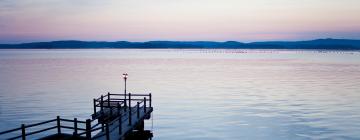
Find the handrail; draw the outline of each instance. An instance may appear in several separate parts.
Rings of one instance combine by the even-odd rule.
[[[70,122],[75,122],[74,120],[66,119],[60,118],[61,121]],[[81,121],[77,120],[76,122],[79,123],[81,123],[85,124],[86,122],[85,121]],[[56,119],[55,118],[55,120],[56,120]]]
[[[21,128],[16,128],[9,130],[5,130],[7,131],[0,132],[0,135],[7,134],[5,133],[9,133],[20,130],[23,128],[19,127]]]
[[[50,120],[38,123],[27,125],[26,124],[25,128],[33,127],[44,124],[56,121],[56,119],[51,119],[53,120]],[[9,130],[1,132],[0,131],[0,135],[13,132],[16,131],[23,129],[20,127],[21,128],[16,128]]]
[[[104,99],[103,103],[112,102],[120,102],[116,100],[109,100],[111,101],[105,100]],[[100,103],[99,105],[101,105]]]
[[[126,101],[124,100],[128,101],[129,99],[125,99],[115,98],[111,98],[110,101],[111,102],[113,102]],[[102,102],[100,101],[95,101],[98,103],[95,105],[102,105],[100,103]],[[104,104],[105,103],[109,102],[108,100],[103,100]],[[139,100],[139,101],[144,99],[131,99],[129,100]],[[148,101],[151,99],[146,99]],[[122,104],[124,103],[122,102],[121,102]],[[136,96],[139,97],[141,96]],[[131,96],[133,96],[132,94]]]
[[[131,96],[135,97],[140,96],[151,96],[151,93],[147,94],[139,94],[131,93]],[[126,96],[124,95],[128,96],[130,94],[116,94],[110,93],[105,95],[104,96],[104,97],[108,95],[109,95],[112,96],[110,95],[121,96]],[[102,97],[98,98],[99,99]],[[127,98],[126,100],[128,100]]]
[[[51,120],[50,120],[38,123],[27,125],[26,124],[25,128],[34,127],[40,125],[45,124],[56,121],[58,119],[53,119]]]
[[[108,98],[105,97],[112,96],[126,96],[124,95],[128,96],[130,94],[118,94],[108,93],[104,95],[103,96],[102,94],[99,98],[94,98],[94,101],[99,102],[101,101],[101,96],[102,96],[103,100],[104,99],[103,101],[107,101]],[[131,94],[131,96],[136,97],[142,96],[146,96],[150,97],[151,95],[151,93],[147,94]],[[114,98],[109,97],[111,98],[109,99],[126,100],[130,100],[128,99]]]
[[[64,122],[82,123],[85,123],[85,121],[76,121],[68,119],[64,119],[59,117],[56,118],[58,119],[53,119],[37,123],[26,125],[22,125],[22,127],[9,130],[1,132],[0,131],[0,135],[5,135],[3,134],[11,133],[17,131],[22,131],[22,134],[14,137],[8,138],[9,139],[17,139],[23,137],[23,138],[27,136],[36,134],[50,130],[58,128],[58,129],[63,128],[75,130],[85,131],[87,129],[81,128],[77,128],[69,126],[60,125],[60,127],[58,124],[52,125],[49,127],[40,130],[29,132],[25,132],[26,128],[31,128],[42,125],[47,124],[52,122],[56,122],[59,121],[59,123]]]

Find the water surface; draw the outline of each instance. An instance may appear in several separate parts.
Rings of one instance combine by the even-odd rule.
[[[129,91],[133,93],[153,93],[154,103],[153,120],[147,121],[146,128],[153,130],[155,140],[230,140],[247,139],[251,140],[264,139],[284,140],[329,139],[360,139],[360,52],[285,50],[183,50],[171,49],[169,50],[0,50],[0,131],[17,127],[22,123],[31,123],[51,119],[58,115],[67,118],[87,119],[92,112],[92,99],[108,92],[115,93],[123,93],[123,81],[121,76],[123,72],[129,73],[128,86]]]

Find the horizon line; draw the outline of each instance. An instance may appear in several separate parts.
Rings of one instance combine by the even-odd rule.
[[[74,39],[55,40],[43,41],[37,41],[27,42],[9,43],[0,43],[0,45],[18,45],[23,44],[38,43],[42,43],[61,42],[71,41],[88,42],[110,42],[108,43],[115,42],[124,42],[137,43],[156,42],[216,42],[220,43],[229,42],[235,42],[247,44],[253,43],[264,42],[299,42],[306,41],[325,40],[347,40],[360,41],[360,39],[350,38],[314,38],[312,39],[293,40],[285,40],[287,39],[281,40],[275,40],[249,41],[230,40],[223,41],[207,40],[154,40],[138,41],[120,40],[114,41],[96,40],[84,40],[78,39],[80,40]]]

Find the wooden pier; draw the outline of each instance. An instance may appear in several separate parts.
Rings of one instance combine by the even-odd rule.
[[[135,131],[138,132],[144,132],[144,120],[150,119],[153,110],[152,103],[152,94],[113,94],[107,93],[107,94],[93,100],[93,105],[94,109],[90,119],[82,121],[76,118],[72,119],[65,119],[58,116],[54,119],[38,123],[28,125],[22,124],[21,127],[1,132],[0,133],[0,139],[10,139],[8,140],[19,139],[26,140],[28,136],[42,134],[44,135],[35,139],[48,140],[113,140],[122,140]],[[40,126],[42,129],[38,130]],[[65,128],[68,131],[64,131]]]

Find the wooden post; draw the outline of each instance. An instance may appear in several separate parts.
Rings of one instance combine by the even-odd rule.
[[[138,120],[140,121],[136,129],[136,130],[140,131],[144,131],[144,120]]]
[[[131,93],[129,93],[129,126],[130,126],[132,121],[131,120],[132,116],[131,118],[132,115],[131,114]]]
[[[74,118],[74,136],[77,136],[78,132],[77,123],[77,118]]]
[[[110,140],[110,136],[109,125],[110,124],[106,123],[106,140]]]
[[[129,102],[129,109],[132,109],[130,108],[131,106],[131,93],[129,93],[129,100],[128,98]]]
[[[107,96],[108,94],[108,101],[107,105],[108,103],[108,107],[110,110],[110,118],[112,115],[112,109],[110,105],[110,93],[108,92]]]
[[[110,107],[110,93],[109,92],[107,93],[108,99],[108,107]]]
[[[93,101],[94,111],[94,116],[96,113],[96,99],[94,97]]]
[[[92,120],[88,119],[86,121],[86,139],[90,140],[91,138],[91,121]]]
[[[109,117],[110,119],[113,115],[112,107],[110,107],[110,113]]]
[[[57,130],[58,134],[61,134],[61,130],[60,117],[58,115],[56,121],[57,119]]]
[[[125,98],[124,100],[124,108],[125,106],[124,111],[128,110],[127,109],[127,102]]]
[[[101,111],[100,114],[101,112],[101,117],[99,118],[104,119],[104,115],[103,104],[103,98],[104,98],[102,94],[101,97],[100,105],[101,109],[100,107]],[[104,125],[105,124],[101,123],[101,131],[104,131]],[[104,120],[103,119],[103,121],[104,121]]]
[[[101,131],[104,131],[104,122],[102,122],[101,125]]]
[[[144,116],[146,113],[146,97],[144,97]]]
[[[101,103],[100,101],[101,112],[103,112],[103,95],[101,95]]]
[[[149,107],[152,107],[152,96],[150,92],[149,95]]]
[[[117,115],[119,116],[120,115],[121,107],[120,103],[117,103]]]
[[[25,128],[25,124],[23,124],[21,125],[22,135],[22,140],[26,140],[26,135]]]
[[[122,132],[122,115],[120,111],[121,111],[121,106],[118,102],[117,107],[118,105],[118,111],[119,123],[118,121],[119,125],[119,136]]]
[[[124,106],[127,107],[127,103],[126,99],[127,101],[126,97],[126,93],[123,95],[125,95],[124,98],[125,96],[124,102]],[[125,110],[126,112],[126,107]]]
[[[129,109],[129,124],[128,125],[130,126],[132,121],[131,118],[132,118],[131,115],[131,109]]]
[[[140,102],[137,102],[137,118],[140,118]]]

